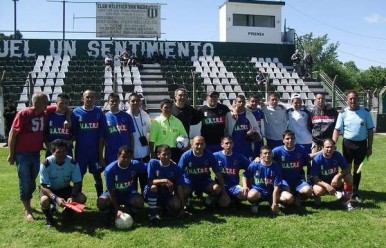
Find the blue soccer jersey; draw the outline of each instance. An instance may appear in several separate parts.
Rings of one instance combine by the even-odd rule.
[[[268,166],[263,165],[261,162],[257,163],[258,162],[252,162],[248,167],[248,168],[243,175],[247,178],[252,179],[252,186],[264,189],[264,190],[272,193],[274,188],[274,186],[278,186],[282,185],[282,176],[281,169],[280,165],[274,162],[273,162]]]
[[[105,114],[106,118],[107,128],[106,126],[105,140],[106,144],[105,149],[105,155],[106,163],[108,164],[116,160],[119,148],[124,145],[129,146],[127,147],[132,147],[132,144],[130,144],[130,135],[134,133],[135,129],[132,117],[126,112],[122,111],[116,112],[118,113],[113,113],[110,111]]]
[[[72,130],[73,134],[76,138],[76,144],[75,149],[76,157],[84,155],[85,153],[89,154],[98,155],[98,143],[100,138],[103,137],[106,129],[106,121],[105,116],[100,108],[95,107],[91,110],[87,110],[82,107],[78,107],[73,110],[72,116]]]
[[[175,186],[179,186],[183,184],[183,179],[182,172],[181,168],[176,165],[176,164],[172,162],[171,161],[169,166],[162,166],[160,160],[156,159],[151,159],[148,164],[147,169],[148,175],[148,179],[152,180],[157,179],[167,179],[171,181]]]
[[[239,114],[233,129],[232,136],[235,145],[233,149],[236,152],[238,152],[242,154],[248,158],[250,158],[254,157],[254,152],[252,149],[252,144],[246,137],[247,132],[252,129],[252,126],[246,116],[246,112],[242,112],[244,113]]]
[[[131,160],[130,165],[126,168],[121,168],[118,164],[118,159],[108,165],[105,169],[105,174],[106,188],[109,190],[113,190],[116,194],[119,199],[124,199],[132,193],[137,192],[138,188],[138,175],[146,173],[146,168],[143,163],[136,160]]]
[[[210,173],[211,175],[210,167],[214,173],[220,173],[221,170],[213,154],[208,151],[209,150],[204,150],[203,155],[199,156],[194,155],[192,149],[188,150],[188,151],[184,152],[179,161],[178,165],[182,170],[185,181],[192,181],[198,183],[201,181],[204,181],[211,178]]]
[[[264,115],[263,111],[259,108],[257,108],[252,110],[250,109],[249,109],[254,116],[259,127],[260,131],[261,137],[263,137],[263,128],[262,124],[264,120]],[[261,140],[254,143],[253,152],[253,157],[255,157],[259,156],[261,147],[264,145],[263,139],[261,139]]]
[[[334,151],[333,155],[329,158],[325,157],[322,153],[318,154],[313,158],[312,162],[311,173],[311,177],[313,177],[317,176],[322,180],[328,182],[330,182],[335,175],[339,173],[339,168],[342,170],[346,170],[348,167],[347,163],[343,156],[339,152],[335,151]]]
[[[58,165],[56,162],[56,158],[52,155],[47,157],[45,161],[40,165],[40,184],[45,184],[50,188],[54,190],[66,188],[66,187],[70,186],[70,183],[77,183],[82,182],[82,178],[79,166],[77,162],[67,155],[67,157],[62,165]]]
[[[224,179],[224,184],[229,187],[236,185],[238,185],[240,180],[239,173],[240,169],[245,171],[248,167],[250,162],[246,157],[239,153],[235,152],[232,153],[232,155],[225,155],[222,150],[218,152],[214,153],[214,155],[216,158],[219,166]]]
[[[51,142],[57,139],[62,139],[67,141],[71,141],[72,137],[70,128],[66,128],[64,127],[64,123],[66,120],[66,116],[65,114],[61,114],[54,112],[52,112],[48,114],[47,119],[48,123],[47,127],[47,133],[46,137],[48,142]],[[71,145],[68,149],[68,154],[72,156],[72,147]],[[51,153],[50,151],[47,151],[46,156],[47,157],[52,154]]]
[[[294,149],[290,151],[285,149],[285,145],[274,148],[272,151],[274,161],[281,165],[283,179],[286,180],[290,187],[296,187],[301,180],[305,180],[305,173],[303,167],[308,165],[309,161],[309,156],[308,152],[299,145],[295,145]]]

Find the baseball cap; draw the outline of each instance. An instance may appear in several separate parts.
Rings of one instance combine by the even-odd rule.
[[[207,96],[215,95],[219,96],[219,92],[216,92],[218,91],[211,89],[213,90],[208,90],[207,92]]]
[[[291,97],[291,100],[299,98],[301,99],[301,98],[300,94],[295,93],[295,95],[294,93]]]

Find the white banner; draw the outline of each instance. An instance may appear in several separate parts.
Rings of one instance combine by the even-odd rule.
[[[156,37],[160,38],[160,4],[144,3],[96,3],[96,37],[132,38],[152,38]]]

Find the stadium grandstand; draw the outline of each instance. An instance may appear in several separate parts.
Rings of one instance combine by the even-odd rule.
[[[87,88],[95,91],[98,106],[105,107],[109,93],[118,93],[123,101],[124,109],[129,93],[136,92],[143,94],[148,111],[154,115],[159,112],[159,101],[165,98],[173,98],[174,90],[182,86],[187,89],[190,103],[196,106],[204,104],[206,91],[213,89],[220,93],[219,101],[229,106],[238,94],[246,95],[257,94],[263,99],[271,92],[279,93],[282,101],[287,102],[293,94],[299,94],[306,105],[311,105],[316,93],[331,93],[331,81],[326,77],[320,82],[310,79],[306,80],[294,72],[290,58],[295,50],[293,29],[281,31],[281,8],[286,4],[282,1],[244,1],[228,0],[219,8],[220,26],[220,42],[178,41],[115,39],[100,38],[93,40],[5,39],[0,41],[1,103],[12,101],[16,102],[18,111],[30,105],[31,97],[34,92],[46,92],[51,102],[55,101],[58,94],[64,92],[70,94],[72,107],[81,104],[81,94]],[[122,64],[119,56],[127,47],[139,60],[146,50],[148,58],[137,65],[126,66]],[[260,70],[268,80],[264,86],[256,85],[256,75]],[[107,53],[113,54],[113,67],[105,66],[105,57]],[[152,55],[156,52],[162,54],[162,60],[153,60]],[[248,24],[248,18],[254,20],[254,25]],[[3,126],[0,135],[4,137]],[[345,98],[338,93],[337,98]],[[231,15],[234,21],[229,21]]]

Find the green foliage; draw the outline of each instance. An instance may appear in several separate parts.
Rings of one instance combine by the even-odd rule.
[[[338,60],[337,51],[339,47],[339,42],[335,43],[329,43],[328,35],[326,34],[320,37],[314,37],[312,32],[298,37],[296,44],[297,49],[303,54],[307,51],[310,51],[313,56],[314,62],[314,66],[313,70],[316,71],[323,70],[332,79],[337,76],[336,82],[339,88],[344,91],[351,89],[355,89],[359,91],[368,90],[372,91],[376,89],[380,90],[384,86],[386,86],[386,68],[372,66],[366,70],[362,71],[356,65],[354,61],[350,61],[343,63]]]
[[[244,202],[239,209],[218,211],[214,214],[207,211],[196,201],[194,216],[186,216],[185,221],[175,220],[163,220],[162,226],[158,228],[152,228],[148,227],[146,212],[143,218],[136,223],[133,229],[124,231],[104,227],[102,215],[96,210],[96,199],[92,176],[86,173],[83,190],[88,197],[87,208],[84,214],[71,221],[60,221],[60,216],[55,216],[59,221],[59,227],[48,229],[44,226],[44,218],[39,208],[36,191],[32,203],[33,207],[37,210],[34,214],[38,221],[27,223],[23,218],[22,206],[18,199],[17,186],[17,173],[14,166],[9,166],[6,161],[8,151],[4,148],[0,148],[0,182],[2,186],[0,194],[0,247],[223,247],[351,247],[383,247],[386,242],[386,237],[381,230],[386,230],[386,178],[384,174],[385,156],[383,155],[386,136],[376,135],[374,140],[373,155],[363,166],[361,188],[365,201],[352,212],[345,211],[339,202],[332,196],[324,196],[321,207],[315,208],[311,200],[307,201],[303,210],[290,207],[284,208],[278,217],[271,219],[268,204],[262,202],[258,216],[253,216],[250,212],[250,205]]]
[[[23,36],[19,30],[16,30],[16,34],[12,34],[8,36],[3,33],[0,33],[0,40],[5,39],[22,39],[23,37]]]

